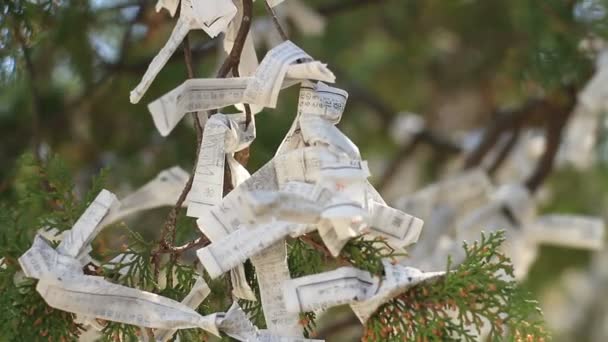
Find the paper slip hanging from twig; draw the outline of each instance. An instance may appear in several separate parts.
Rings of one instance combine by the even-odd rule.
[[[236,13],[236,8],[231,0],[181,0],[181,4],[180,15],[167,42],[152,60],[140,82],[130,93],[130,102],[135,104],[139,102],[155,78],[176,50],[190,30],[197,29],[202,29],[212,38],[224,31]],[[166,4],[171,12],[174,5],[173,1]],[[164,2],[159,6],[164,7]]]
[[[399,265],[395,265],[385,259],[383,262],[385,274],[376,294],[375,294],[367,300],[353,303],[350,306],[361,322],[364,324],[379,307],[394,297],[414,286],[437,279],[443,276],[446,272],[423,272],[415,268]]]
[[[61,242],[58,247],[58,251],[62,254],[68,256],[75,257],[83,251],[97,234],[101,228],[100,224],[103,218],[112,210],[118,210],[120,204],[114,194],[106,190],[102,190],[76,222],[71,230],[65,234]]]
[[[178,0],[158,0],[155,6],[155,8],[156,12],[160,12],[163,8],[167,10],[170,14],[172,18],[175,14],[180,1]]]
[[[55,308],[70,312],[112,321],[152,328],[168,329],[181,328],[200,328],[219,335],[215,322],[215,315],[203,317],[187,306],[167,298],[154,294],[110,283],[99,277],[82,275],[77,277],[59,278],[48,276],[42,277],[37,286],[37,290],[49,305]]]
[[[536,258],[538,251],[538,245],[542,243],[553,244],[574,248],[597,249],[603,245],[604,225],[600,219],[567,215],[549,215],[537,217],[536,206],[527,189],[517,184],[509,184],[500,187],[495,193],[492,202],[470,213],[458,229],[457,241],[466,240],[471,241],[482,231],[493,231],[505,229],[507,234],[507,238],[502,248],[507,256],[513,260],[515,277],[520,280],[527,275],[530,266]],[[460,262],[464,257],[459,244],[454,243],[450,251],[456,263]]]
[[[163,206],[170,206],[175,204],[185,185],[189,178],[189,174],[178,166],[176,166],[162,171],[152,180],[120,200],[120,205],[117,210],[109,213],[104,219],[101,224],[108,225],[120,220],[129,215],[142,211]]]
[[[441,272],[425,273],[413,268],[398,265],[390,266],[390,262],[386,260],[385,265],[386,276],[381,279],[368,272],[352,267],[342,267],[335,270],[293,279],[286,282],[284,288],[284,294],[288,311],[295,312],[303,312],[324,309],[349,303],[362,322],[366,321],[369,317],[379,306],[399,293],[423,282],[440,277],[445,273]]]
[[[181,303],[193,309],[197,308],[211,292],[211,290],[202,277],[198,276],[195,283],[192,288],[186,296]],[[158,330],[154,332],[155,337],[156,341],[163,342],[170,340],[177,331],[176,329],[169,329],[167,330]]]
[[[254,265],[259,286],[261,301],[267,327],[270,332],[278,333],[285,336],[301,337],[303,334],[303,328],[300,322],[299,314],[286,311],[282,288],[283,284],[291,278],[287,262],[287,249],[284,240],[279,241],[252,257],[251,260]]]
[[[604,243],[605,225],[602,219],[594,217],[590,217],[573,215],[565,215],[552,214],[541,216],[527,227],[526,231],[532,239],[542,244],[557,245],[565,246],[571,248],[579,248],[593,250],[602,250]]]
[[[191,191],[189,195],[187,216],[200,217],[222,201],[223,196],[225,162],[226,158],[232,175],[236,177],[239,172],[244,174],[239,178],[247,178],[249,174],[233,157],[233,153],[248,147],[255,137],[255,118],[245,131],[244,122],[240,123],[222,114],[215,114],[206,123],[194,177]]]
[[[335,77],[325,64],[315,61],[302,50],[290,41],[287,41],[269,51],[253,75],[249,77],[192,79],[186,81],[179,86],[147,105],[156,126],[162,136],[167,136],[187,112],[194,112],[221,108],[243,103],[265,107],[275,108],[280,88],[289,86],[307,79],[314,79],[329,82],[335,81]],[[298,60],[304,63],[292,65]]]

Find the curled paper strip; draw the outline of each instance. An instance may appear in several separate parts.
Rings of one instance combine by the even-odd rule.
[[[289,235],[291,226],[289,223],[277,222],[250,228],[244,227],[217,241],[197,251],[198,258],[205,269],[212,279],[216,278],[246,261],[249,258],[261,252],[265,249],[271,246],[276,242],[283,239]]]
[[[19,259],[20,266],[25,275],[30,278],[39,279],[51,273],[59,275],[72,274],[78,274],[82,273],[82,264],[74,258],[57,253],[57,251],[51,247],[50,243],[44,239],[41,235],[36,235],[32,245]]]
[[[393,246],[404,247],[412,244],[418,241],[424,223],[421,219],[380,203],[372,201],[370,210],[371,214],[369,222],[371,231],[378,233],[378,235],[386,237],[389,243]]]
[[[372,297],[367,300],[350,304],[352,309],[362,323],[365,323],[380,306],[392,298],[412,287],[422,283],[435,280],[443,276],[446,272],[423,272],[415,268],[398,265],[394,265],[386,260],[383,262],[385,275],[377,291]]]
[[[70,240],[64,239],[56,251],[41,235],[37,235],[31,248],[19,258],[19,262],[26,276],[39,279],[36,289],[49,306],[76,314],[80,322],[94,325],[93,328],[102,328],[95,319],[101,319],[163,330],[158,331],[161,340],[170,338],[175,329],[200,328],[219,336],[220,330],[233,337],[245,342],[257,335],[257,329],[253,326],[244,313],[235,302],[227,314],[217,313],[203,317],[194,310],[211,291],[200,277],[182,303],[148,292],[115,284],[107,281],[102,277],[83,275],[83,263],[77,258],[99,231],[103,217],[108,213],[111,204],[115,202],[115,195],[104,189],[85,211],[70,231],[65,234]]]
[[[181,0],[180,16],[167,42],[153,59],[147,69],[139,84],[130,92],[130,102],[135,104],[139,102],[153,81],[175,51],[189,31],[195,29],[202,29],[212,38],[219,34],[220,32],[225,31],[228,24],[235,15],[237,10],[231,0]],[[169,0],[161,0],[157,5],[157,11],[165,6],[171,13],[176,4],[173,0]]]
[[[240,117],[239,123],[231,117],[221,114],[215,114],[206,123],[192,187],[188,200],[188,208],[187,215],[193,217],[200,217],[222,201],[224,178],[224,165],[227,158],[232,177],[248,178],[249,174],[233,157],[233,153],[246,148],[255,139],[255,120],[251,122],[249,126],[245,129],[244,117]]]
[[[295,312],[302,312],[318,310],[324,310],[335,306],[352,303],[352,302],[369,298],[372,294],[376,292],[379,285],[379,279],[368,272],[352,267],[342,267],[333,271],[316,274],[299,278],[292,279],[286,282],[284,286],[284,296],[286,300],[286,307],[288,311]]]
[[[114,284],[104,280],[100,277],[81,275],[64,278],[49,276],[42,277],[37,286],[37,290],[51,307],[85,316],[151,328],[168,329],[200,328],[220,336],[216,326],[216,315],[202,316],[192,309],[176,301],[151,293]]]
[[[312,79],[330,82],[335,81],[335,76],[325,65],[313,60],[310,56],[290,41],[286,41],[269,51],[253,75],[249,77],[190,79],[161,97],[147,105],[156,126],[162,136],[168,135],[187,112],[194,112],[221,108],[244,103],[257,106],[275,108],[280,89],[308,79]],[[299,60],[303,64],[292,64]]]
[[[365,323],[378,307],[398,294],[414,286],[443,276],[445,272],[434,272],[426,273],[414,268],[397,265],[393,265],[388,261],[384,261],[386,276],[381,279],[368,272],[352,267],[344,267],[331,271],[293,279],[286,282],[284,286],[284,296],[286,300],[287,310],[293,312],[302,312],[328,308],[345,304],[349,304],[362,323]]]

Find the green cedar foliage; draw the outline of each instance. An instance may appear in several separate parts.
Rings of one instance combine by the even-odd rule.
[[[542,327],[536,301],[529,300],[529,295],[507,276],[513,275],[510,260],[497,251],[504,240],[504,233],[493,233],[470,245],[464,245],[467,257],[465,262],[448,271],[447,275],[434,283],[419,285],[398,296],[382,306],[366,325],[364,340],[443,340],[448,339],[474,341],[476,335],[484,326],[489,328],[491,339],[495,341],[507,336],[516,339],[545,339],[546,334]],[[37,340],[74,341],[82,331],[82,327],[75,322],[72,314],[49,308],[35,290],[35,282],[20,275],[18,257],[28,249],[39,227],[56,227],[61,230],[68,230],[101,189],[103,174],[93,180],[90,191],[79,200],[73,189],[70,172],[58,158],[52,158],[41,168],[29,154],[20,159],[16,182],[18,189],[14,207],[2,206],[0,213],[0,223],[5,229],[0,230],[2,265],[0,269],[0,303],[4,309],[0,311],[0,338],[9,341],[33,341]],[[119,227],[129,242],[120,250],[107,253],[102,258],[107,261],[118,255],[122,256],[97,268],[92,267],[86,269],[119,284],[157,293],[179,301],[186,295],[194,283],[197,272],[193,259],[168,255],[161,258],[157,277],[152,256],[155,244],[147,241],[138,233],[124,227]],[[382,239],[352,239],[337,259],[330,258],[316,236],[288,240],[288,260],[292,276],[297,277],[324,271],[338,265],[352,265],[379,275],[383,272],[381,259],[399,257]],[[213,292],[197,310],[202,314],[226,310],[231,302],[230,285],[226,276],[214,280],[206,279]],[[151,331],[110,321],[102,332],[102,341],[136,341],[141,334],[150,334]],[[264,319],[253,267],[247,262],[246,275],[258,297],[258,302],[239,301],[241,305],[259,327],[264,327]],[[314,313],[308,312],[300,316],[307,336],[315,336],[316,318]],[[201,330],[190,329],[178,332],[183,340],[204,340],[210,336]],[[177,224],[178,231],[193,227],[182,217]]]

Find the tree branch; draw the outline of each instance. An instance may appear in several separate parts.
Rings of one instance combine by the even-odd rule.
[[[39,165],[41,161],[40,148],[41,142],[40,121],[42,104],[41,99],[36,83],[36,74],[35,69],[30,52],[24,37],[23,36],[18,22],[14,19],[13,24],[14,36],[19,44],[24,57],[25,65],[32,97],[32,134],[31,132],[33,153],[36,160]]]
[[[489,166],[488,173],[490,175],[494,175],[516,145],[520,135],[520,131],[521,131],[520,127],[515,127],[511,133],[508,139],[509,139],[501,148],[501,149],[490,167]]]
[[[203,235],[199,237],[180,246],[170,246],[163,249],[159,249],[159,253],[181,254],[191,249],[200,248],[207,246],[211,243],[209,239]]]
[[[221,78],[226,77],[231,70],[239,65],[242,51],[251,25],[253,7],[252,0],[242,0],[243,8],[243,14],[234,44],[231,51],[218,71],[217,78]]]
[[[524,121],[535,112],[543,110],[546,104],[544,100],[533,99],[529,101],[521,107],[514,110],[502,111],[497,112],[494,118],[489,121],[484,131],[482,139],[476,147],[466,158],[464,164],[464,169],[471,169],[480,165],[487,154],[498,142],[503,133],[511,131],[516,127],[522,126]]]
[[[567,97],[564,104],[551,105],[552,109],[547,116],[545,132],[546,130],[546,143],[544,152],[537,164],[536,168],[532,175],[526,180],[525,185],[532,194],[541,186],[544,181],[550,174],[553,169],[554,161],[560,146],[561,142],[562,133],[565,126],[574,109],[576,102],[576,97],[577,91],[573,88],[569,88]]]
[[[263,1],[267,12],[270,16],[272,19],[273,23],[275,27],[282,39],[284,41],[288,40],[288,37],[285,31],[281,25],[272,7],[271,8],[267,1]]]
[[[377,186],[378,191],[382,193],[393,178],[394,178],[403,162],[413,153],[420,142],[420,139],[416,134],[411,141],[398,151],[395,157],[393,158],[383,174],[379,179]]]

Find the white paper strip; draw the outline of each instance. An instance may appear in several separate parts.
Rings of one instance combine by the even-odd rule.
[[[195,173],[192,187],[188,201],[188,208],[187,215],[193,217],[200,217],[214,206],[218,204],[222,201],[225,166],[226,150],[226,146],[225,142],[228,128],[221,118],[211,117],[206,124]]]
[[[391,262],[384,261],[384,269],[385,275],[377,292],[368,300],[352,303],[351,307],[361,322],[364,324],[380,306],[399,294],[404,292],[410,288],[419,284],[436,279],[443,276],[446,272],[423,272],[418,269],[410,267],[406,267],[401,265],[393,265]]]
[[[561,215],[554,214],[550,215],[541,216],[526,229],[526,233],[531,235],[531,238],[539,243],[565,246],[571,248],[581,248],[595,250],[599,250],[603,248],[604,242],[605,226],[603,220],[593,217],[589,217],[569,215]]]
[[[315,61],[303,51],[291,42],[287,41],[270,51],[251,77],[189,79],[176,88],[149,104],[148,108],[161,135],[165,136],[169,134],[186,113],[220,108],[245,103],[259,107],[266,107],[275,108],[280,89],[308,79],[314,79],[329,82],[335,81],[335,77],[325,65]],[[296,65],[289,65],[297,60],[306,60],[306,62]],[[259,108],[253,112],[258,113]]]
[[[60,278],[52,276],[45,276],[39,282],[36,289],[51,307],[85,316],[151,328],[170,329],[201,328],[214,334],[219,335],[216,325],[216,314],[204,317],[185,305],[167,298],[151,293],[110,283],[99,277],[82,275],[74,277]]]
[[[286,246],[284,240],[281,240],[251,258],[256,270],[257,277],[266,325],[269,331],[277,334],[296,337],[301,337],[303,333],[303,329],[299,322],[299,314],[290,312],[285,309],[285,303],[282,290],[283,284],[291,278],[287,262],[287,255]]]
[[[227,25],[236,13],[236,8],[231,0],[207,0],[203,1],[195,0],[181,0],[180,16],[167,42],[152,60],[140,82],[130,93],[130,103],[138,103],[160,71],[179,46],[189,31],[195,29],[202,29],[212,38],[221,32],[226,30]],[[170,12],[173,8],[173,2],[163,3],[157,4],[157,11],[161,8],[167,6]]]
[[[211,290],[202,277],[196,277],[196,281],[192,288],[186,296],[181,303],[195,310],[196,310],[204,300],[211,292]],[[168,330],[158,330],[154,332],[155,340],[161,342],[165,342],[172,338],[177,331],[177,329],[170,329]]]
[[[290,224],[279,222],[262,225],[253,228],[244,227],[225,237],[197,251],[197,255],[210,277],[214,279],[245,261],[252,256],[259,253],[273,244],[289,235]]]
[[[369,224],[371,231],[375,232],[382,236],[386,237],[392,246],[403,247],[417,242],[421,232],[424,223],[422,220],[398,210],[376,202],[372,201],[370,210],[371,215]]]
[[[51,273],[59,275],[72,274],[82,274],[82,264],[73,258],[62,255],[56,252],[51,246],[49,242],[45,240],[42,236],[36,234],[32,246],[18,259],[25,276],[32,278],[39,279]]]
[[[289,336],[280,336],[273,332],[266,330],[260,330],[256,338],[255,342],[324,342],[324,340],[314,339],[309,339],[301,337]]]
[[[284,296],[287,310],[291,312],[302,312],[318,310],[324,310],[331,307],[354,302],[354,301],[366,299],[376,292],[379,285],[379,279],[373,276],[368,272],[352,267],[343,267],[336,270],[293,279],[285,283],[284,290]]]
[[[177,8],[179,4],[179,0],[158,0],[155,7],[156,12],[160,12],[163,8],[166,9],[170,14],[172,18],[175,15]]]
[[[161,171],[155,178],[140,188],[120,200],[120,205],[117,210],[109,213],[100,224],[103,226],[111,224],[133,214],[138,212],[163,206],[171,206],[175,204],[185,185],[189,178],[189,174],[178,166]]]
[[[106,190],[102,190],[76,222],[71,230],[65,233],[62,241],[58,246],[57,251],[62,254],[68,256],[75,257],[85,249],[94,238],[102,227],[100,223],[104,217],[111,209],[116,211],[120,204],[114,194]]]

